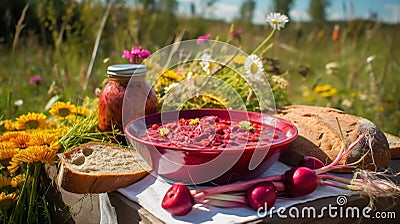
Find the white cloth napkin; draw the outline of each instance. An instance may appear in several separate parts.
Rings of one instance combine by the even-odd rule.
[[[119,189],[119,191],[129,199],[138,203],[157,218],[167,223],[234,223],[254,221],[261,218],[263,216],[257,215],[257,212],[249,208],[220,208],[209,206],[202,206],[196,207],[188,214],[184,216],[172,216],[161,207],[161,202],[165,194],[172,184],[167,182],[161,177],[157,177],[149,175],[142,180],[125,188]],[[291,206],[326,197],[343,195],[349,192],[348,191],[331,187],[324,186],[320,186],[313,193],[303,197],[287,199],[278,198],[274,206],[276,211],[280,208],[287,208]],[[278,161],[261,176],[268,176],[280,174],[289,169],[290,167]],[[266,214],[260,214],[265,216]]]

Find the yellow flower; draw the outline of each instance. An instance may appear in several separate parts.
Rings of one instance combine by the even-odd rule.
[[[55,135],[56,137],[60,138],[69,132],[70,128],[66,127],[58,127],[60,128],[50,129],[48,131],[49,135],[51,133]]]
[[[328,91],[320,93],[320,96],[324,98],[328,98],[333,96],[336,95],[337,91],[337,89],[333,88],[332,88]]]
[[[75,109],[75,105],[73,105],[69,102],[55,102],[51,107],[49,111],[50,114],[54,116],[58,119],[61,120],[66,118],[67,116],[75,114],[74,113]]]
[[[332,87],[332,86],[328,84],[326,85],[320,86],[316,86],[313,91],[315,94],[320,94],[318,93],[329,91]]]
[[[320,86],[316,86],[313,91],[314,93],[324,98],[328,98],[333,96],[336,95],[337,91],[337,89],[332,87],[332,86],[328,84],[326,85]]]
[[[55,151],[51,149],[47,146],[30,146],[24,150],[20,150],[17,154],[14,155],[10,162],[10,166],[8,166],[8,170],[12,173],[14,173],[18,170],[20,162],[25,163],[33,163],[37,162],[48,163],[51,165],[55,165],[56,155],[56,151]]]
[[[38,130],[26,130],[25,132],[30,135],[33,136],[39,134],[53,136],[56,138],[59,138],[65,135],[70,129],[70,127],[62,126],[55,128],[50,128]]]
[[[10,120],[5,120],[1,121],[2,124],[5,129],[9,131],[13,131],[16,130],[16,126],[15,123]]]
[[[8,132],[4,133],[4,134],[0,136],[0,142],[4,142],[10,140],[8,139],[14,138],[20,134],[20,132]]]
[[[10,184],[13,187],[17,187],[17,186],[25,181],[25,176],[24,174],[20,174],[16,176],[11,179]]]
[[[84,117],[88,116],[90,112],[89,109],[88,109],[84,107],[75,107],[75,111],[74,109],[73,113],[78,116],[82,116]]]
[[[6,194],[3,192],[1,192],[0,197],[0,207],[2,210],[6,210],[12,206],[17,200],[18,199],[18,195],[16,193]]]
[[[30,140],[30,136],[27,134],[23,133],[19,133],[13,138],[9,139],[9,140],[14,148],[24,149],[28,147],[29,146],[28,143]]]
[[[171,70],[169,70],[165,71],[162,75],[164,77],[175,81],[179,81],[183,78],[182,75],[177,74],[175,71]]]
[[[225,105],[222,102],[212,97],[205,95],[203,95],[202,98],[205,103],[209,103],[220,107],[222,107]]]
[[[5,188],[3,187],[10,186],[11,184],[11,180],[13,179],[8,177],[2,176],[0,176],[0,189]]]
[[[65,125],[70,126],[72,126],[77,123],[81,122],[84,118],[84,117],[74,115],[70,115],[65,118],[63,119],[66,121]]]
[[[17,130],[33,129],[46,128],[47,126],[46,116],[42,113],[29,113],[25,115],[21,115],[20,117],[16,118],[16,126]]]
[[[56,152],[61,148],[61,144],[57,141],[58,142],[55,142],[48,146],[49,148],[49,150]]]
[[[29,141],[28,140],[28,144],[29,146],[33,146],[35,145],[40,146],[44,145],[49,146],[58,141],[58,139],[55,135],[51,134],[39,133],[37,134],[32,134]]]
[[[7,140],[8,141],[0,141],[0,150],[4,150],[6,149],[13,148],[13,143],[11,143],[11,142]]]
[[[15,148],[10,148],[8,149],[4,149],[0,150],[0,161],[2,160],[6,160],[10,159],[16,154],[19,152],[19,149]]]
[[[156,91],[160,91],[166,87],[170,86],[170,85],[179,81],[183,78],[183,76],[176,73],[172,70],[166,70],[168,71],[162,72],[164,73],[160,76],[158,78],[154,87],[154,88]]]

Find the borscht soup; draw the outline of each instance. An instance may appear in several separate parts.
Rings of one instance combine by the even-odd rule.
[[[154,124],[147,128],[145,132],[140,136],[144,140],[155,144],[190,149],[221,149],[253,147],[263,145],[269,145],[276,141],[281,141],[286,138],[283,133],[270,126],[261,123],[251,122],[247,120],[232,120],[215,116],[203,116],[205,117],[193,118],[182,118],[177,121],[170,122],[165,124]]]

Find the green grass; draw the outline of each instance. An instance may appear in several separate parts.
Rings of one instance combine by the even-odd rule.
[[[398,49],[400,32],[399,25],[382,25],[376,24],[372,26],[361,21],[341,23],[340,42],[331,41],[331,33],[334,23],[325,23],[320,30],[309,24],[301,24],[301,36],[295,24],[290,24],[273,38],[274,47],[263,56],[278,59],[284,78],[289,80],[288,98],[292,104],[303,104],[329,106],[342,109],[349,113],[366,117],[374,122],[385,131],[400,135],[400,101],[399,97],[400,69],[400,53]],[[213,39],[224,41],[229,34],[230,25],[223,22],[200,19],[179,18],[175,27],[167,32],[156,30],[161,18],[155,17],[153,26],[141,32],[147,32],[144,38],[138,38],[137,30],[131,27],[135,24],[131,17],[121,18],[115,13],[111,13],[102,37],[87,90],[83,88],[86,72],[90,61],[95,35],[84,38],[80,35],[71,33],[65,37],[58,48],[50,44],[39,43],[40,35],[23,31],[16,49],[13,53],[9,43],[0,45],[0,62],[1,66],[0,77],[0,118],[9,119],[30,111],[43,112],[45,106],[52,96],[48,94],[48,89],[53,82],[60,88],[62,99],[78,103],[87,96],[95,98],[95,90],[102,87],[107,66],[111,64],[128,62],[120,58],[122,51],[136,45],[142,45],[153,52],[173,42],[178,33],[184,32],[183,39],[192,39],[202,34],[211,33]],[[269,29],[263,26],[242,26],[236,24],[236,28],[243,28],[245,32],[239,41],[231,42],[249,53],[269,34]],[[330,98],[322,98],[312,94],[313,86],[329,84],[337,89],[337,94]],[[372,63],[376,80],[377,93],[371,92],[371,82],[365,59],[373,54],[377,57]],[[340,66],[335,74],[326,74],[325,65],[330,62],[336,62]],[[28,79],[35,74],[40,74],[45,81],[39,85],[30,85]],[[300,66],[309,68],[308,74],[304,77],[298,73]],[[14,102],[21,98],[25,103],[19,107],[14,106]],[[92,18],[100,23],[102,14],[101,10],[98,15]],[[95,21],[81,21],[84,23],[98,26]],[[92,33],[97,31],[92,26]],[[306,96],[307,90],[312,95]]]

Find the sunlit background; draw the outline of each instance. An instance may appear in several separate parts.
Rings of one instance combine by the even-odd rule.
[[[195,39],[202,35],[209,34],[210,39],[225,41],[250,53],[270,34],[271,28],[265,24],[265,16],[272,11],[280,12],[289,16],[290,22],[271,39],[272,47],[262,55],[265,72],[276,80],[284,80],[288,82],[283,91],[275,91],[275,99],[278,106],[293,104],[303,104],[334,107],[349,113],[369,118],[385,131],[400,135],[400,61],[399,41],[400,27],[400,2],[395,0],[259,0],[141,0],[133,1],[115,0],[111,1],[99,0],[2,0],[0,4],[0,120],[9,119],[30,111],[45,112],[50,100],[56,96],[61,100],[79,104],[86,97],[94,98],[105,82],[107,65],[129,62],[121,57],[123,50],[139,45],[153,52],[177,41]]]

